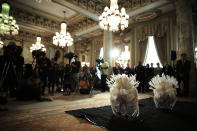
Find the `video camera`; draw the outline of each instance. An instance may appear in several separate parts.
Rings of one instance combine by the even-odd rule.
[[[101,62],[102,64],[104,61],[104,59],[102,58],[98,58],[100,59],[96,59],[97,66],[100,71]]]
[[[11,63],[15,65],[17,65],[17,67],[21,67],[23,65],[24,61],[24,59],[20,56],[23,50],[21,46],[17,46],[14,42],[10,42],[8,45],[3,47],[4,49],[4,57],[6,58],[5,63]]]
[[[34,57],[37,61],[40,57],[41,56],[45,56],[46,54],[46,53],[40,50],[36,50],[32,51],[32,53],[33,59]]]
[[[20,56],[22,52],[22,47],[20,46],[18,46],[14,44],[10,44],[6,46],[4,46],[4,55],[9,57],[13,57]]]

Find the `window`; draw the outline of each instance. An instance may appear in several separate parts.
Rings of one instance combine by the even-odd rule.
[[[153,36],[149,36],[148,38],[148,42],[147,47],[145,60],[144,61],[144,65],[149,64],[149,66],[152,62],[153,64],[154,65],[152,66],[157,67],[156,63],[159,63],[161,68],[162,66],[162,65],[159,59],[158,54],[156,49],[154,40]]]
[[[99,58],[103,58],[103,48],[101,48],[100,51]]]

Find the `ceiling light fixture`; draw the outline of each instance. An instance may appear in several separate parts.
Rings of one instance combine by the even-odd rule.
[[[11,16],[9,16],[10,6],[8,3],[2,3],[2,10],[0,14],[0,34],[5,35],[17,35],[18,33],[19,27],[16,23],[16,20]]]
[[[114,31],[112,32],[119,31],[119,29],[123,30],[127,28],[128,26],[128,22],[129,16],[130,15],[126,14],[125,8],[122,8],[120,13],[118,5],[118,0],[109,0],[111,1],[110,6],[110,8],[107,7],[107,5],[104,9],[104,12],[100,15],[99,20],[100,20],[99,24],[101,28],[101,29],[105,30]]]
[[[60,47],[64,48],[66,46],[71,46],[73,43],[73,39],[70,34],[70,33],[66,31],[67,27],[67,25],[65,21],[63,21],[61,24],[61,29],[60,33],[58,32],[57,31],[55,36],[53,36],[53,44],[57,46],[59,45]],[[65,19],[65,13],[67,12],[63,11],[64,15],[64,19]]]
[[[129,47],[127,46],[125,46],[125,51],[121,53],[121,54],[116,60],[116,62],[121,64],[124,68],[126,67],[128,62],[129,62],[130,58],[130,54]]]
[[[31,48],[30,46],[30,52],[32,52],[36,50],[40,50],[41,51],[46,52],[46,49],[44,45],[42,44],[41,43],[41,37],[37,37],[37,40],[35,44],[32,44]]]

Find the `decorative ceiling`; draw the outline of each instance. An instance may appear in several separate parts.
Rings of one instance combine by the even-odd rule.
[[[65,0],[68,1],[74,4],[90,11],[97,12],[95,13],[101,14],[103,11],[104,7],[108,6],[109,8],[110,4],[110,0]],[[124,8],[128,11],[130,11],[146,5],[152,3],[150,2],[159,1],[157,0],[119,0],[118,2],[119,8],[125,7]]]
[[[64,17],[63,11],[66,11],[66,13],[65,17],[68,18],[76,14],[76,12],[64,6],[56,4],[57,3],[51,2],[47,2],[44,0],[40,3],[36,2],[32,0],[14,0],[14,1],[23,6],[29,6],[29,7],[33,9],[31,10],[37,10],[48,13],[49,14],[54,16],[59,17],[63,19]]]
[[[98,25],[98,16],[102,13],[105,6],[109,6],[111,0],[51,0],[51,2],[47,2],[44,0],[40,3],[36,3],[35,1],[31,0],[13,0],[8,2],[12,3],[11,4],[11,12],[16,19],[17,23],[18,23],[21,30],[23,30],[19,32],[25,32],[29,31],[34,34],[41,34],[47,38],[51,38],[56,32],[60,30],[60,24],[64,17],[63,11],[66,11],[66,16],[65,20],[66,20],[68,26],[68,30],[76,41],[77,40],[85,39],[97,36],[102,35],[102,31],[100,29]],[[125,7],[127,12],[130,16],[130,24],[138,22],[145,21],[152,19],[162,14],[162,13],[166,13],[174,9],[173,3],[174,5],[174,0],[119,0],[118,3],[119,7]]]

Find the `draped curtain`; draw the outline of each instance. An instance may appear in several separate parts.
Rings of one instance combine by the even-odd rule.
[[[159,37],[155,36],[154,37],[155,44],[158,55],[159,58],[162,65],[164,65],[167,60],[167,38],[165,34],[163,37]]]
[[[164,23],[160,22],[155,22],[157,23],[152,22],[154,23],[150,23],[146,25],[142,26],[138,28],[138,40],[143,41],[149,36],[152,36],[163,37],[167,31],[167,25],[164,21]]]
[[[141,41],[140,41],[139,45],[140,44],[139,46],[140,50],[140,61],[143,63],[145,59],[146,55],[147,48],[148,42],[148,36],[145,40]]]

